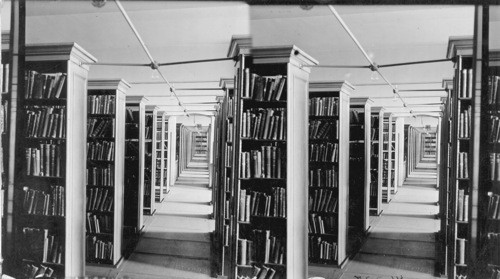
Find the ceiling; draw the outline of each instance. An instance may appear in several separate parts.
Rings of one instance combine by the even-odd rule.
[[[294,44],[315,58],[323,65],[367,65],[366,60],[326,6],[315,6],[308,11],[296,6],[250,6],[243,2],[228,1],[121,1],[155,59],[159,62],[165,62],[226,57],[231,35],[252,35],[254,45],[259,46]],[[445,58],[448,38],[452,36],[473,34],[474,7],[470,6],[435,6],[334,6],[376,64],[383,64]],[[149,63],[148,59],[114,2],[109,0],[103,8],[92,7],[91,1],[31,1],[27,0],[27,43],[62,42],[74,41],[81,45],[101,62],[114,62]],[[195,106],[215,101],[215,97],[222,94],[222,90],[192,90],[196,88],[218,88],[220,78],[231,78],[234,74],[234,64],[230,61],[162,67],[162,72],[175,86],[183,102]],[[375,105],[401,107],[401,102],[392,100],[392,91],[381,79],[371,80],[371,71],[364,69],[337,69],[313,68],[310,81],[347,80],[356,86],[356,90],[351,97],[370,97],[375,99]],[[177,104],[175,98],[158,98],[169,94],[168,87],[152,77],[152,70],[146,67],[127,67],[91,66],[90,78],[123,78],[133,85],[128,94],[154,96],[151,100]],[[381,69],[383,73],[392,83],[399,84],[399,89],[441,89],[441,80],[452,76],[452,63],[441,63],[388,68]],[[420,107],[415,109],[433,111],[439,108],[437,104],[444,91],[424,92],[401,92],[407,102]],[[2,13],[2,29],[6,30],[9,21],[8,2]],[[497,29],[500,17],[494,8],[491,17]],[[500,47],[499,39],[495,43]]]

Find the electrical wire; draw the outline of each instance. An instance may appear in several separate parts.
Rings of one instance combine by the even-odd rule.
[[[151,62],[151,67],[153,70],[158,72],[158,73],[169,87],[170,88],[170,92],[176,97],[179,106],[182,107],[187,116],[189,117],[189,113],[188,115],[187,110],[183,105],[176,93],[175,90],[174,86],[170,83],[159,69],[158,64],[154,59],[150,52],[145,43],[142,39],[139,33],[135,27],[127,13],[124,8],[121,4],[119,0],[115,0],[115,2],[125,19],[135,35],[142,47]]]

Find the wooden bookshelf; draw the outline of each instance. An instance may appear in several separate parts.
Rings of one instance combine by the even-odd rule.
[[[122,259],[122,238],[124,195],[125,149],[125,94],[130,85],[125,81],[120,79],[110,80],[89,80],[88,85],[87,124],[87,143],[90,147],[87,151],[87,189],[86,256],[86,262],[91,263],[115,265]],[[103,157],[99,156],[100,150],[102,146],[107,146],[102,153]]]
[[[236,156],[233,166],[238,178],[235,182],[233,203],[234,207],[232,218],[235,225],[231,249],[233,249],[233,269],[228,277],[251,276],[255,273],[275,273],[275,277],[290,278],[305,278],[307,274],[307,229],[303,222],[307,217],[307,183],[308,155],[303,145],[308,143],[307,97],[309,70],[306,66],[318,64],[315,60],[295,46],[259,47],[250,50],[241,48],[241,40],[233,38],[228,57],[238,56],[235,88],[236,102],[235,112],[237,117],[234,133],[233,151]],[[248,121],[252,114],[266,113],[269,115],[274,112],[268,123],[274,122],[278,129],[263,128],[259,135],[246,128],[257,122]],[[259,85],[261,79],[251,74],[274,78],[268,82],[284,82],[282,89],[268,91]],[[264,206],[264,198],[274,201],[268,212],[257,206],[251,207],[252,196]],[[260,98],[262,91],[273,92],[271,100],[267,98],[269,94]],[[247,249],[255,251],[255,256],[246,257]],[[269,158],[275,158],[274,165]],[[267,254],[265,248],[268,244],[269,249]],[[257,87],[263,90],[255,89],[257,79]]]
[[[153,191],[154,189],[153,170],[155,163],[153,160],[153,136],[154,132],[153,125],[155,121],[153,112],[156,106],[152,105],[145,105],[144,110],[145,111],[141,111],[140,118],[141,116],[140,127],[140,144],[144,145],[142,154],[144,158],[144,165],[142,184],[143,182],[143,215],[154,215],[155,211],[155,196]]]
[[[451,88],[453,117],[451,132],[451,166],[450,201],[449,206],[450,219],[448,263],[448,276],[454,278],[459,275],[466,275],[468,272],[468,266],[472,263],[475,256],[475,235],[472,235],[472,228],[470,224],[472,218],[471,214],[473,205],[471,195],[477,186],[473,186],[471,179],[473,162],[471,138],[472,134],[471,123],[472,118],[471,113],[473,103],[471,82],[472,78],[472,39],[463,37],[450,37],[447,56],[449,58],[456,57],[454,76],[454,82],[452,90]],[[462,258],[460,255],[460,250],[462,250]]]
[[[439,188],[439,216],[441,220],[440,225],[440,230],[438,234],[438,255],[437,259],[438,265],[438,272],[446,277],[448,270],[448,250],[450,223],[450,212],[449,203],[451,199],[450,195],[451,183],[451,171],[452,165],[450,160],[452,143],[451,134],[452,123],[453,119],[452,100],[453,79],[447,79],[443,81],[442,85],[446,92],[447,96],[443,98],[444,109],[443,110],[443,116],[440,121],[439,125],[440,129],[440,146],[438,170]]]
[[[153,184],[154,196],[154,202],[161,203],[164,199],[164,184],[165,170],[167,165],[164,160],[165,156],[164,152],[165,130],[165,112],[156,107],[153,111],[152,136],[152,144],[151,142],[152,150],[151,154],[152,156],[152,161],[151,180]]]
[[[499,136],[500,108],[500,50],[491,50],[492,34],[490,29],[490,45],[487,44],[481,47],[482,42],[476,42],[476,47],[482,48],[483,53],[476,53],[477,59],[481,59],[487,63],[476,62],[474,69],[475,79],[473,93],[474,104],[473,113],[474,117],[479,114],[479,123],[472,123],[480,127],[473,126],[473,146],[479,150],[478,182],[477,207],[477,217],[476,222],[472,222],[472,233],[477,232],[477,258],[475,262],[473,275],[479,278],[497,278],[500,273],[500,175],[500,140]],[[491,7],[489,12],[490,16],[499,9]],[[474,196],[471,204],[474,204]]]
[[[89,66],[84,64],[96,62],[95,58],[75,43],[57,44],[26,45],[25,68],[21,72],[27,71],[27,80],[20,81],[20,95],[18,101],[19,106],[17,124],[19,128],[17,132],[15,164],[17,173],[14,190],[14,203],[15,249],[13,263],[15,267],[12,274],[16,277],[33,278],[33,272],[37,272],[45,266],[45,274],[51,273],[55,277],[83,277],[85,258],[85,189],[87,121],[87,78]],[[39,90],[42,79],[52,79],[52,90]],[[35,118],[41,117],[42,111],[46,116],[47,130],[44,125],[35,125]],[[34,206],[35,199],[39,201],[38,206]],[[50,243],[49,249],[42,248]]]
[[[379,171],[383,169],[382,151],[383,141],[383,123],[384,107],[371,107],[371,122],[372,126],[371,147],[371,168],[370,205],[370,214],[378,216],[382,213],[382,193],[383,171]]]
[[[354,87],[347,82],[311,82],[309,88],[309,123],[310,127],[309,150],[309,172],[314,174],[309,174],[309,196],[309,263],[341,267],[345,265],[347,258],[348,229],[349,211],[349,164],[349,128],[350,102],[349,97]],[[335,145],[337,154],[333,160],[317,160],[315,151],[317,147],[330,144]],[[318,134],[311,130],[317,121],[324,123],[331,123],[332,127],[331,134],[317,138]],[[322,192],[332,197],[331,206],[322,206],[315,201],[322,200],[318,197]],[[320,253],[321,247],[320,243],[327,247],[334,246],[334,252],[331,257],[327,256],[321,258]],[[322,109],[318,110],[323,105],[333,107],[334,113],[323,113]],[[320,176],[326,177],[330,176],[330,179],[317,180],[318,176],[314,173],[319,171]],[[318,226],[323,221],[325,230],[321,230]],[[365,140],[364,130],[359,140]],[[361,186],[364,194],[364,180]],[[362,121],[366,121],[364,115]],[[363,209],[360,215],[364,214]]]
[[[357,171],[349,172],[349,228],[354,230],[355,234],[360,232],[365,233],[369,228],[370,189],[371,181],[371,151],[372,145],[371,140],[372,124],[371,108],[374,100],[367,98],[350,98],[350,164],[349,169]],[[363,170],[363,176],[360,176],[358,170]]]
[[[11,95],[10,92],[10,68],[11,61],[10,40],[10,33],[1,33],[1,43],[0,47],[1,53],[0,70],[1,68],[0,81],[1,102],[0,105],[1,114],[0,119],[0,135],[0,146],[2,155],[0,159],[0,176],[1,181],[0,190],[0,207],[1,211],[0,216],[0,274],[3,274],[3,269],[4,255],[2,252],[4,249],[2,244],[5,240],[4,236],[5,226],[3,219],[4,217],[5,193],[8,188],[9,183],[8,178],[9,154],[9,134],[10,111],[9,100]],[[0,0],[0,11],[3,5],[3,1]]]
[[[216,219],[220,220],[219,224],[220,236],[220,260],[221,264],[220,275],[225,276],[231,274],[231,264],[233,255],[231,247],[233,246],[231,235],[234,227],[232,215],[234,211],[233,205],[234,193],[234,165],[235,155],[233,151],[233,143],[235,143],[235,133],[236,115],[235,111],[236,103],[234,81],[234,78],[229,79],[220,79],[220,87],[226,92],[222,100],[220,114],[220,146],[220,165],[221,175],[218,183],[224,187],[220,187],[220,200],[219,198],[220,208],[219,213],[221,217]]]
[[[382,146],[382,158],[381,156],[382,164],[382,201],[385,203],[389,203],[391,200],[391,167],[392,165],[390,161],[391,155],[391,141],[392,127],[391,123],[392,117],[391,118],[392,113],[388,112],[383,114],[382,123],[382,142],[380,143]]]
[[[141,127],[144,125],[145,118],[141,117],[145,109],[146,98],[139,96],[126,96],[126,106],[125,141],[125,167],[124,178],[125,182],[124,195],[124,214],[127,218],[124,218],[124,239],[130,239],[141,231],[144,225],[143,211],[144,199],[143,201],[144,183],[144,170],[145,158],[144,154],[145,150],[144,138]]]

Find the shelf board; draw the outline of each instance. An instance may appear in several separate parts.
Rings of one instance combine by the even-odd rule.
[[[49,137],[24,137],[24,139],[29,140],[58,140],[63,141],[67,139],[65,138]]]
[[[285,144],[286,140],[270,139],[260,139],[244,137],[239,138],[243,141],[247,141],[264,142],[284,142]]]
[[[246,181],[254,180],[258,181],[261,180],[265,180],[274,181],[272,180],[277,181],[275,180],[280,181],[286,181],[286,178],[239,178],[239,180],[248,180]]]

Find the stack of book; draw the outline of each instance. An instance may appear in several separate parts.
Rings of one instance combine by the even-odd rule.
[[[309,147],[309,160],[312,162],[338,162],[338,145],[337,143],[333,143],[327,142],[328,143],[314,144],[310,144]]]
[[[28,279],[35,278],[51,278],[54,274],[54,269],[44,264],[36,265],[31,263],[25,262],[23,265],[23,269],[22,273],[25,278],[30,278]]]
[[[92,167],[87,168],[87,185],[92,186],[114,186],[113,171],[113,169],[111,165],[109,165],[105,167]]]
[[[26,113],[25,132],[25,136],[31,138],[48,138],[59,139],[64,138],[65,132],[65,107],[61,106],[42,106],[35,105],[31,106],[26,106],[25,109]]]
[[[107,215],[98,215],[90,213],[87,213],[87,219],[86,228],[88,233],[108,233],[112,232],[113,228],[113,221],[111,216]]]
[[[253,230],[251,240],[245,239],[238,239],[238,265],[249,265],[254,262],[260,262],[266,264],[274,263],[275,264],[284,264],[285,253],[284,252],[286,244],[282,237],[271,235],[271,230]]]
[[[111,260],[113,256],[113,243],[110,241],[101,240],[99,239],[95,236],[87,236],[87,257],[93,260]]]
[[[500,88],[498,85],[500,77],[498,76],[489,76],[488,82],[489,90],[490,94],[489,95],[488,103],[491,104],[500,104]]]
[[[66,78],[66,74],[62,73],[39,73],[35,71],[26,71],[25,76],[26,83],[25,86],[26,87],[25,94],[25,99],[55,99],[64,98],[64,96],[61,96],[62,90],[65,83]]]
[[[261,150],[252,150],[248,152],[241,152],[241,169],[240,178],[282,178],[282,157],[281,148],[276,146],[261,146]]]
[[[458,178],[469,178],[468,165],[468,153],[466,152],[459,152],[458,157],[458,167],[457,172]]]
[[[115,110],[115,96],[111,95],[89,95],[88,98],[88,110],[89,114],[114,114]]]
[[[472,110],[470,105],[464,110],[462,111],[458,110],[460,111],[458,121],[459,121],[458,126],[458,134],[459,138],[466,138],[470,137],[471,131],[470,127],[471,125],[471,116]]]
[[[334,140],[332,139],[337,139],[338,135],[338,120],[334,121],[330,120],[313,120],[309,122],[309,135],[310,139],[317,139],[324,140],[329,139]]]
[[[313,236],[309,236],[309,252],[310,258],[318,260],[333,261],[337,261],[338,250],[337,243],[333,241],[326,240],[319,237]]]
[[[316,234],[334,234],[337,226],[336,218],[333,216],[323,216],[313,213],[311,213],[309,217],[309,222],[308,229],[309,233]]]
[[[250,216],[279,217],[283,218],[286,217],[286,194],[284,188],[276,187],[271,187],[272,194],[254,191],[240,190],[239,216],[238,220],[242,222],[250,222]]]
[[[460,89],[458,98],[463,98],[467,99],[472,98],[473,73],[473,69],[462,69],[461,72],[461,79],[460,77],[461,82],[460,87],[461,85],[461,91]]]
[[[284,90],[286,83],[286,76],[279,75],[273,76],[262,76],[255,73],[250,73],[250,69],[246,68],[244,71],[244,82],[243,87],[242,98],[247,99],[252,99],[258,101],[276,101],[281,100]]]
[[[62,258],[63,251],[62,246],[63,242],[58,235],[58,234],[48,229],[39,228],[24,227],[22,230],[25,251],[24,250],[25,259],[36,261],[36,262],[61,264],[63,259]]]
[[[312,187],[326,187],[337,188],[338,186],[338,173],[333,169],[323,169],[319,168],[317,169],[311,169],[309,172],[309,186]]]
[[[65,193],[64,187],[60,186],[50,186],[50,192],[41,191],[27,187],[24,188],[25,193],[24,197],[23,204],[24,211],[28,214],[36,215],[53,216],[65,216]]]
[[[87,210],[89,211],[112,212],[113,204],[114,201],[111,190],[100,188],[92,188],[88,190],[87,199]]]
[[[457,221],[468,222],[469,199],[469,195],[464,193],[466,192],[462,189],[458,189],[457,207],[457,211],[456,215],[457,217]]]
[[[242,120],[241,135],[244,138],[258,139],[275,140],[285,140],[286,136],[286,118],[284,108],[251,108],[243,112]]]
[[[107,161],[111,161],[114,157],[114,148],[115,144],[114,141],[110,141],[104,140],[105,141],[95,142],[88,142],[87,145],[87,151],[88,159],[90,160]]]
[[[489,200],[488,205],[488,218],[498,220],[500,220],[500,195],[489,192],[488,195]]]
[[[253,264],[252,268],[251,273],[250,275],[239,275],[238,274],[237,279],[273,279],[284,278],[278,274],[274,268],[263,265],[258,266]]]
[[[336,212],[338,199],[336,198],[333,190],[319,189],[314,189],[309,192],[309,211],[318,212],[327,212],[332,213]]]
[[[94,118],[89,118],[87,124],[87,133],[88,137],[114,137],[114,133],[115,129],[114,124],[114,120],[110,119]]]
[[[339,111],[338,106],[339,106],[338,99],[337,97],[313,97],[315,98],[310,98],[309,103],[309,111],[311,116],[337,116]]]
[[[25,149],[26,159],[26,174],[31,176],[54,177],[61,177],[61,167],[62,163],[61,156],[61,152],[62,147],[58,144],[40,143],[39,148],[35,147],[30,147]]]

